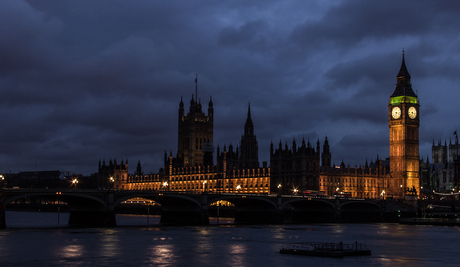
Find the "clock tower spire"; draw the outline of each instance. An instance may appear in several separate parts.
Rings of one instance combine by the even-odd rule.
[[[419,167],[419,104],[418,97],[414,92],[410,81],[411,77],[406,67],[405,60],[403,51],[402,63],[397,78],[396,88],[390,98],[388,107],[389,111],[390,162],[390,181],[386,186],[388,190],[387,194],[402,197],[409,193],[416,194],[420,194]]]

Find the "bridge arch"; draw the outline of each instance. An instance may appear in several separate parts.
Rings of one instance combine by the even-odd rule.
[[[296,203],[303,203],[301,204],[308,203],[316,204],[320,203],[325,206],[327,207],[330,206],[330,208],[335,209],[335,205],[330,200],[318,198],[295,198],[291,199],[284,201],[282,205],[282,209],[286,208],[288,204],[289,205],[292,205],[291,206]]]
[[[273,211],[276,211],[277,207],[275,203],[272,201],[268,199],[264,198],[247,196],[233,195],[218,195],[220,196],[215,196],[210,198],[205,208],[209,208],[211,204],[222,200],[227,201],[235,205],[236,207],[244,205],[253,206],[264,207],[275,210]]]
[[[336,220],[337,215],[337,211],[336,207],[332,201],[330,200],[318,198],[295,198],[284,201],[282,206],[284,221],[287,222],[312,223],[321,222],[332,222]]]
[[[146,193],[139,192],[133,194],[125,195],[114,200],[114,208],[122,202],[130,199],[139,197],[152,200],[158,203],[163,206],[164,205],[168,205],[176,204],[174,205],[183,204],[193,204],[192,206],[199,208],[201,208],[201,202],[194,198],[190,197],[186,195],[179,195],[157,194],[154,195]]]
[[[213,195],[209,197],[205,207],[207,210],[211,204],[221,200],[231,202],[235,207],[235,213],[234,224],[263,224],[274,223],[278,222],[277,206],[275,202],[265,197],[258,196],[244,195]]]
[[[371,201],[348,201],[343,203],[339,206],[341,214],[341,222],[378,222],[382,220],[383,216],[383,211],[382,207],[378,203]]]

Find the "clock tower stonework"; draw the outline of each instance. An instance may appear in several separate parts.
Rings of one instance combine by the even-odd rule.
[[[411,85],[409,72],[407,70],[403,54],[402,64],[397,77],[396,87],[390,98],[389,105],[389,127],[390,149],[390,179],[387,185],[387,196],[394,195],[392,196],[403,198],[409,195],[415,196],[420,194],[419,167],[419,127],[420,119],[418,98],[412,89]]]

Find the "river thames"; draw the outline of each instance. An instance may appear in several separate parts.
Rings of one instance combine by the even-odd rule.
[[[460,266],[460,255],[458,245],[460,234],[460,227],[422,226],[391,224],[322,224],[243,226],[227,224],[230,220],[220,219],[218,226],[213,218],[210,226],[192,227],[162,227],[158,225],[159,216],[117,215],[118,228],[80,228],[66,227],[68,213],[25,212],[6,211],[7,230],[0,230],[0,266],[196,266],[380,266]],[[280,254],[279,250],[288,242],[326,242],[365,243],[372,252],[372,256],[350,257],[339,259]]]

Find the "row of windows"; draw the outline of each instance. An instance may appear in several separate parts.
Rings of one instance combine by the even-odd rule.
[[[161,182],[161,178],[158,176],[137,176],[139,177],[134,176],[130,176],[129,178],[128,176],[128,182],[132,182],[130,183],[137,182]]]
[[[221,186],[214,185],[208,186],[209,185],[202,186],[204,185],[190,184],[172,184],[170,188],[170,190],[178,190],[187,189],[192,190],[213,189],[232,188],[235,190],[247,188],[257,188],[264,189],[264,188],[268,189],[268,184],[258,184],[260,185],[255,184],[254,187],[252,184],[248,185],[234,186],[236,185],[229,185],[229,184]]]
[[[131,184],[124,189],[129,190],[161,190],[161,187],[159,185],[155,184],[151,184],[147,183],[148,184]]]
[[[188,181],[205,180],[216,179],[216,175],[211,175],[207,176],[206,175],[202,176],[181,176],[175,177],[173,176],[169,179],[172,181]]]
[[[189,174],[194,173],[196,174],[197,173],[199,174],[204,172],[205,173],[217,172],[217,166],[198,166],[196,167],[190,167],[174,168],[172,169],[172,173],[173,175],[177,175],[183,173]]]

